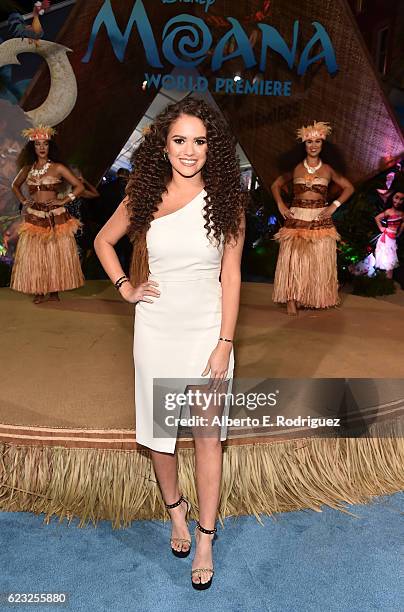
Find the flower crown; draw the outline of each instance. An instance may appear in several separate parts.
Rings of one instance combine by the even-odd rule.
[[[318,122],[314,121],[312,125],[307,126],[303,126],[297,130],[297,139],[301,139],[302,143],[310,139],[314,140],[319,138],[325,140],[330,133],[331,135],[332,129],[328,122]]]
[[[30,141],[45,140],[49,140],[56,134],[56,130],[50,126],[42,125],[42,124],[35,127],[24,129],[21,133],[24,137]]]

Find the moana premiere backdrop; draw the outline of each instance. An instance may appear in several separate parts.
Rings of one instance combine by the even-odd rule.
[[[80,168],[86,178],[96,184],[110,167],[152,104],[161,88],[177,97],[190,92],[213,99],[222,112],[266,193],[277,173],[279,156],[294,144],[296,127],[316,119],[328,120],[333,126],[332,140],[343,149],[349,178],[357,185],[394,165],[402,156],[404,148],[403,135],[386,97],[347,0],[301,1],[267,0],[231,2],[223,0],[207,1],[141,0],[122,3],[106,0],[76,2],[44,3],[40,14],[19,23],[14,20],[0,30],[4,41],[0,46],[0,76],[8,94],[7,109],[2,106],[1,163],[1,254],[13,256],[18,220],[15,202],[9,188],[21,128],[28,122],[46,122],[57,127],[57,140],[66,159]],[[363,238],[354,254],[353,262],[366,254],[367,238]],[[31,72],[17,67],[19,61],[31,68]],[[19,108],[10,109],[12,101]]]
[[[57,128],[57,141],[70,163],[75,164],[94,185],[99,182],[150,109],[161,89],[177,98],[190,93],[207,97],[219,107],[266,192],[278,173],[277,158],[295,144],[295,129],[314,120],[329,121],[333,127],[332,140],[343,149],[350,179],[357,185],[397,165],[404,153],[403,134],[383,90],[347,0],[129,0],[90,0],[77,2],[44,2],[27,18],[15,12],[1,28],[0,61],[2,92],[0,103],[0,182],[1,248],[3,257],[12,257],[12,244],[19,221],[17,204],[9,192],[23,127],[44,122]],[[79,515],[84,519],[111,518],[116,525],[138,517],[162,516],[163,507],[147,452],[136,446],[133,429],[111,428],[109,420],[103,425],[95,427],[66,426],[66,418],[42,423],[23,423],[14,428],[4,417],[1,432],[3,465],[9,466],[12,481],[3,479],[2,508],[43,511],[64,516]],[[229,514],[336,505],[342,500],[361,501],[366,495],[395,489],[402,460],[392,467],[384,459],[397,451],[394,440],[386,437],[382,453],[376,439],[324,439],[302,430],[298,436],[282,432],[278,438],[250,430],[240,430],[226,442],[221,513]],[[192,444],[180,442],[180,469],[184,493],[196,500],[191,480]],[[396,390],[381,386],[385,407],[394,403]],[[341,392],[344,411],[358,405]],[[368,408],[369,425],[376,415]]]

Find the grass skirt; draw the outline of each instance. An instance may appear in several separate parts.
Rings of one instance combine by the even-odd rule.
[[[25,221],[20,228],[10,287],[14,290],[29,294],[42,294],[73,289],[82,286],[84,282],[84,277],[81,268],[74,234],[81,225],[77,219],[70,217],[66,222],[52,227],[41,227]]]
[[[336,241],[340,238],[335,228],[319,229],[291,229],[284,227],[275,235],[275,239],[279,241],[280,247],[274,282],[273,302],[284,303],[291,300],[299,302],[303,306],[313,308],[324,308],[334,306],[339,303],[337,269]]]

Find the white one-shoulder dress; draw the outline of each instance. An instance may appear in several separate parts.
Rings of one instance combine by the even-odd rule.
[[[134,344],[136,421],[136,442],[157,451],[171,453],[175,451],[176,439],[170,427],[170,435],[155,436],[159,429],[154,426],[153,413],[153,379],[169,379],[166,386],[170,389],[170,380],[185,379],[201,379],[211,353],[217,344],[220,333],[222,313],[222,287],[219,279],[223,252],[223,239],[219,246],[208,239],[203,214],[206,193],[204,189],[191,202],[175,212],[153,220],[146,236],[150,271],[149,279],[159,282],[160,297],[151,297],[154,303],[140,302],[135,307]],[[227,378],[232,379],[234,366],[234,355],[232,349]],[[221,440],[226,439],[226,427],[221,427]],[[181,386],[175,392],[185,391]],[[155,392],[155,410],[158,409]],[[166,408],[161,406],[164,415]]]

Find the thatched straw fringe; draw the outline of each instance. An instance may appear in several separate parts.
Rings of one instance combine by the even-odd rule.
[[[335,228],[328,228],[312,230],[313,229],[298,229],[282,227],[278,233],[274,235],[273,239],[277,241],[288,240],[292,241],[298,239],[302,238],[311,242],[315,242],[320,239],[325,237],[329,237],[337,241],[341,239]]]
[[[67,223],[62,226],[66,228],[54,234],[50,233],[43,236],[35,231],[25,231],[21,233],[17,246],[15,262],[13,267],[10,286],[14,290],[30,294],[45,294],[49,292],[61,291],[74,289],[84,284],[84,278],[81,267],[74,234],[68,227]],[[76,222],[72,221],[74,227]]]
[[[83,225],[77,218],[72,218],[64,223],[56,224],[54,228],[48,227],[36,226],[28,222],[23,222],[19,228],[18,231],[19,236],[27,233],[33,236],[36,236],[42,240],[51,240],[60,235],[74,235]]]
[[[326,308],[339,304],[338,289],[336,242],[334,238],[328,236],[312,241],[297,235],[292,239],[288,237],[281,240],[274,281],[273,302],[284,303],[290,300],[296,300],[303,306],[315,308]]]
[[[370,501],[371,496],[395,492],[404,489],[404,437],[388,437],[347,439],[343,438],[310,438],[267,444],[258,443],[229,446],[224,450],[220,517],[248,514],[255,515],[309,508],[319,511],[323,504],[345,511],[342,502],[361,503]],[[28,511],[45,514],[46,524],[54,514],[61,520],[80,517],[79,527],[103,519],[111,520],[114,528],[128,525],[135,519],[167,518],[147,451],[126,451],[33,446],[16,446],[3,443],[0,447],[0,509],[8,511]],[[179,449],[180,488],[197,508],[194,475],[194,455],[192,449]],[[380,431],[392,426],[377,424]]]

